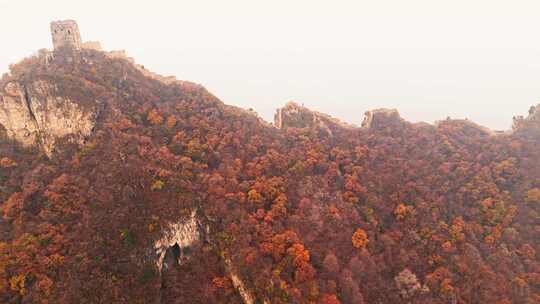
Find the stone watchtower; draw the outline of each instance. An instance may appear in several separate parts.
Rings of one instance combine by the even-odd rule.
[[[51,22],[51,32],[52,36],[53,44],[55,50],[62,47],[66,47],[77,50],[80,50],[82,46],[82,42],[78,26],[75,20],[63,20],[61,21],[55,21]]]

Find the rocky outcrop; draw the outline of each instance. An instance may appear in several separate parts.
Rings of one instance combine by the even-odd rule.
[[[537,137],[540,132],[540,104],[535,106],[531,106],[528,112],[528,117],[518,116],[513,117],[513,123],[512,130],[518,134],[527,135],[531,135]]]
[[[368,129],[377,129],[387,127],[389,126],[402,124],[404,121],[400,116],[398,111],[395,109],[375,109],[377,110],[366,111],[364,119],[362,123],[362,127]]]
[[[160,239],[155,242],[154,247],[157,257],[156,265],[161,274],[161,270],[162,272],[165,257],[168,250],[172,247],[176,246],[181,250],[191,246],[193,244],[201,239],[201,232],[199,228],[200,226],[194,211],[188,219],[175,223],[170,224]]]
[[[251,293],[244,283],[240,278],[234,269],[233,265],[232,267],[232,262],[228,259],[225,260],[225,265],[230,277],[233,284],[233,285],[238,292],[242,298],[245,304],[254,304],[255,302],[255,298]]]
[[[165,230],[161,238],[154,243],[155,256],[157,257],[156,266],[160,274],[168,268],[167,259],[170,254],[172,248],[177,248],[180,252],[187,248],[204,239],[211,241],[208,237],[208,228],[204,228],[198,218],[194,210],[189,217],[176,223],[170,224]],[[224,258],[223,262],[226,270],[235,288],[238,292],[245,304],[252,304],[256,303],[256,299],[237,272],[232,262],[229,258]],[[269,302],[263,299],[262,303],[266,304]]]
[[[0,123],[6,131],[8,137],[20,143],[24,146],[38,146],[50,157],[59,139],[65,139],[77,144],[83,144],[85,140],[92,132],[100,111],[99,102],[95,101],[93,105],[84,107],[67,97],[58,96],[56,86],[46,81],[39,80],[26,84],[15,81],[8,82],[0,93]]]
[[[274,124],[278,129],[299,128],[303,128],[318,129],[324,131],[330,135],[337,129],[343,128],[344,129],[353,129],[355,126],[343,122],[328,115],[311,110],[294,102],[289,102],[282,108],[278,109],[274,117]]]

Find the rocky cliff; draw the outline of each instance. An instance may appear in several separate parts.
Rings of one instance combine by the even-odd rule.
[[[65,139],[79,145],[83,144],[93,130],[100,111],[100,101],[96,100],[90,107],[81,105],[78,101],[58,93],[58,89],[54,82],[43,80],[37,80],[26,83],[20,83],[14,80],[6,83],[0,95],[0,123],[5,129],[9,138],[19,142],[25,146],[37,146],[50,157],[58,141]]]

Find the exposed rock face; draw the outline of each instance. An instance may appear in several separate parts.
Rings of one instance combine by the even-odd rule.
[[[289,102],[282,108],[278,109],[274,117],[274,126],[280,129],[295,128],[317,128],[326,132],[330,135],[332,135],[335,128],[340,128],[350,129],[356,127],[345,123],[328,115],[311,110],[294,102]]]
[[[58,96],[55,86],[45,81],[35,81],[27,85],[16,82],[8,82],[0,93],[0,124],[6,129],[8,137],[19,142],[24,146],[32,146],[37,145],[50,157],[58,140],[67,137],[72,143],[83,144],[85,139],[92,133],[99,111],[99,102],[89,107],[83,107],[66,97]]]
[[[194,211],[189,218],[183,221],[171,224],[169,226],[165,231],[163,237],[155,242],[154,247],[158,258],[156,262],[157,267],[160,273],[163,268],[164,261],[167,251],[170,248],[174,246],[178,246],[180,250],[190,246],[201,239],[201,235],[198,222]]]
[[[251,304],[255,303],[255,298],[251,293],[244,283],[236,273],[233,268],[232,263],[228,258],[226,261],[225,259],[225,265],[229,274],[234,287],[237,289],[245,304]]]
[[[204,234],[201,229],[201,225],[194,210],[190,216],[190,217],[177,223],[170,224],[160,239],[155,242],[154,248],[157,258],[156,265],[160,273],[168,267],[168,263],[174,263],[175,261],[168,262],[167,259],[171,259],[171,249],[176,249],[181,251],[186,248],[190,247],[204,238]],[[234,286],[238,291],[245,304],[252,304],[256,303],[256,299],[243,281],[237,273],[230,259],[224,259],[224,264]],[[266,300],[262,303],[268,303]]]
[[[362,128],[372,129],[376,129],[395,124],[401,124],[404,120],[400,116],[396,109],[378,109],[374,110],[365,112],[365,117],[362,123]]]

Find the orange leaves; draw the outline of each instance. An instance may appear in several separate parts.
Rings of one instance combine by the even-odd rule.
[[[234,291],[233,286],[233,285],[230,279],[226,277],[215,277],[212,281],[212,283],[213,287],[219,291],[223,291],[225,295],[229,295]]]
[[[169,129],[171,129],[175,127],[177,123],[177,119],[174,116],[170,115],[167,119],[166,124]]]
[[[147,115],[147,120],[153,125],[158,125],[162,124],[164,120],[163,118],[156,109],[152,109]]]
[[[536,252],[534,248],[529,244],[525,244],[523,245],[522,245],[519,251],[521,255],[527,258],[532,260],[533,259],[536,257]]]
[[[126,118],[122,118],[117,124],[116,126],[118,129],[123,131],[137,127],[130,121],[130,120]]]
[[[338,300],[336,295],[332,294],[326,294],[322,296],[319,302],[319,304],[339,304],[342,303]]]
[[[404,219],[413,213],[414,209],[414,207],[405,205],[406,204],[400,204],[395,208],[394,213],[394,214],[397,220],[402,220]]]
[[[298,237],[295,232],[289,230],[280,234],[274,235],[269,242],[265,242],[261,244],[261,251],[266,254],[273,256],[274,260],[280,261],[285,253],[288,246],[299,241]]]
[[[346,178],[345,185],[345,189],[352,192],[360,194],[366,193],[367,192],[366,188],[361,185],[357,177],[353,176],[349,176]]]
[[[354,149],[354,153],[357,159],[360,160],[364,159],[367,155],[369,151],[366,147],[362,146],[358,146]]]
[[[19,212],[23,210],[24,197],[22,193],[18,192],[16,192],[10,196],[8,200],[1,205],[0,209],[2,212],[5,219],[12,218],[16,217]]]
[[[7,275],[7,268],[10,262],[8,254],[9,249],[8,248],[9,245],[5,243],[1,242],[0,243],[0,291],[3,290],[7,290],[8,286]]]
[[[453,222],[449,229],[449,233],[453,241],[462,241],[465,239],[465,235],[463,232],[464,227],[465,223],[461,217],[457,217]]]
[[[262,204],[263,200],[263,198],[261,194],[259,193],[254,189],[253,189],[248,192],[248,194],[247,199],[250,204],[258,206],[258,205]]]
[[[17,166],[17,163],[11,159],[7,157],[4,157],[0,159],[0,168],[9,168]]]
[[[306,250],[303,245],[299,243],[294,243],[287,251],[288,255],[292,257],[294,265],[297,267],[301,267],[307,263],[309,262],[310,258],[309,251]]]
[[[495,238],[491,235],[489,235],[484,238],[484,242],[489,245],[493,245],[495,242]]]
[[[269,242],[265,242],[261,244],[260,249],[263,254],[271,255],[277,263],[281,263],[285,261],[291,261],[295,269],[295,281],[299,283],[311,280],[315,275],[315,270],[310,263],[310,255],[309,251],[305,249],[304,245],[300,241],[295,232],[291,231],[286,231],[281,234],[274,235]],[[283,259],[287,256],[290,259]]]
[[[443,279],[440,285],[440,293],[445,295],[450,294],[451,294],[454,292],[454,288],[451,284],[452,281],[448,278],[444,278],[446,279]]]
[[[361,230],[360,228],[356,230],[352,237],[352,243],[355,248],[361,249],[366,247],[369,242],[368,236],[366,232],[362,229]]]
[[[525,201],[528,203],[533,204],[540,204],[540,188],[533,188],[535,189],[528,190],[525,197]]]
[[[315,274],[315,269],[309,264],[310,256],[309,251],[305,249],[303,244],[295,243],[287,250],[287,254],[292,258],[293,263],[296,268],[295,275],[295,280],[298,282],[304,282],[313,278]]]
[[[279,218],[284,218],[287,214],[287,207],[286,209],[287,197],[283,194],[281,194],[275,199],[270,211],[266,214],[265,220],[266,222],[270,222]]]
[[[443,267],[438,267],[434,272],[427,275],[426,278],[426,282],[429,286],[431,290],[438,290],[442,294],[447,294],[453,292],[453,287],[451,286],[452,278],[452,274],[447,268]]]
[[[268,179],[263,179],[261,178],[256,181],[253,187],[255,189],[263,195],[268,201],[272,201],[285,191],[285,185],[284,181],[282,177],[273,177]]]
[[[441,246],[444,252],[448,252],[447,253],[452,251],[453,250],[453,246],[451,242],[449,241],[445,241],[447,242],[444,242]]]

